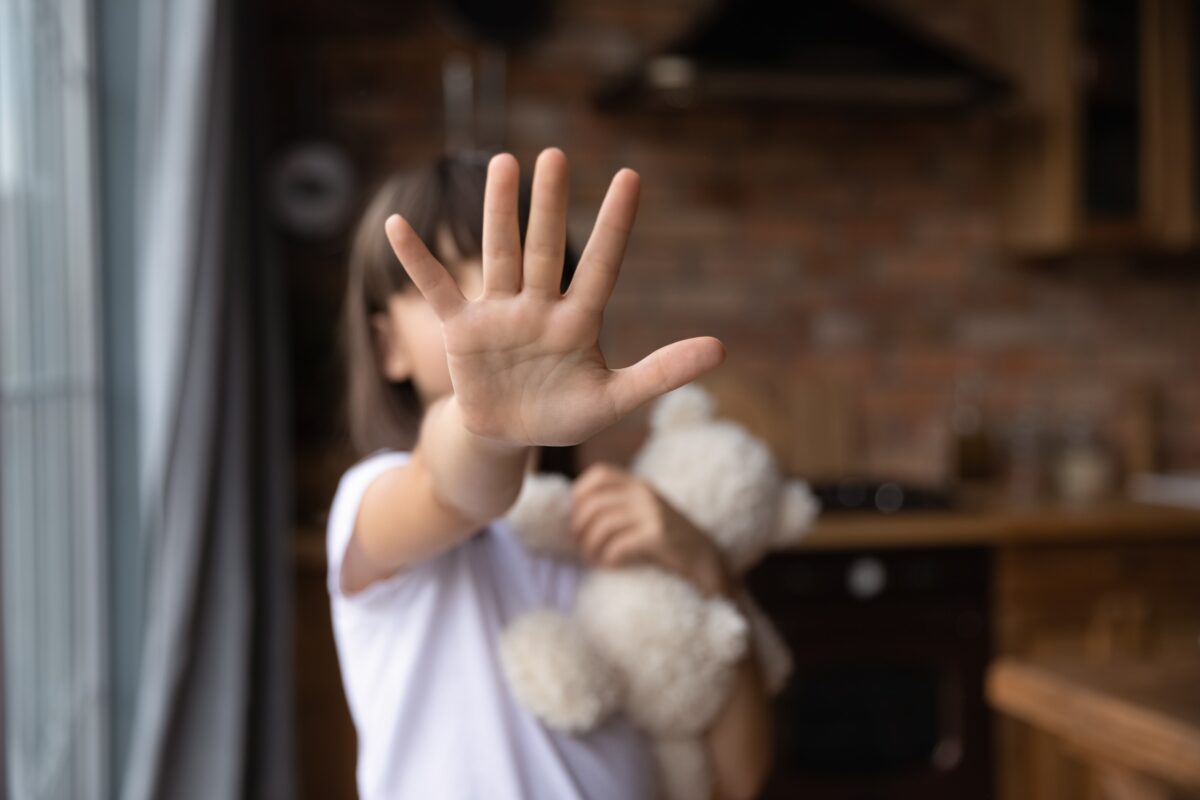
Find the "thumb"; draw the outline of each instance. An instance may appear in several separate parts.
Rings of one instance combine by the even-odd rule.
[[[720,341],[712,337],[698,337],[676,342],[657,350],[631,366],[613,371],[611,380],[607,390],[611,401],[619,416],[623,417],[644,403],[692,381],[720,364],[725,359],[725,349]]]

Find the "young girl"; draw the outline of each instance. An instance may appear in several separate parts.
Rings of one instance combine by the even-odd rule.
[[[362,799],[647,800],[655,796],[653,763],[644,739],[621,717],[584,736],[567,736],[547,729],[515,703],[498,667],[495,638],[510,619],[532,608],[569,608],[580,574],[575,565],[526,554],[499,518],[513,504],[536,447],[579,444],[648,401],[709,371],[725,357],[719,341],[705,337],[676,342],[623,369],[609,369],[598,346],[602,314],[614,286],[636,210],[639,178],[625,169],[613,178],[575,275],[565,271],[567,166],[562,152],[550,148],[537,159],[523,240],[518,164],[511,156],[446,158],[387,183],[372,203],[354,240],[346,305],[350,427],[362,460],[342,476],[328,526],[329,583],[334,629],[346,692],[358,736],[358,785]],[[647,561],[675,571],[705,592],[737,597],[738,589],[712,543],[641,481],[614,467],[602,465],[587,470],[574,485],[572,525],[586,561],[604,567]],[[751,797],[758,791],[770,761],[769,715],[757,666],[749,655],[740,667],[732,693],[707,738],[720,797]]]

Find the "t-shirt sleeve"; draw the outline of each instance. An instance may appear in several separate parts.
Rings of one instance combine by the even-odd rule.
[[[327,573],[328,591],[332,597],[343,598],[340,579],[342,563],[356,524],[358,513],[365,493],[374,480],[387,471],[403,465],[409,460],[410,453],[401,451],[385,451],[373,455],[353,466],[342,477],[332,503],[328,520],[326,542],[328,568]],[[370,593],[370,588],[354,596]]]

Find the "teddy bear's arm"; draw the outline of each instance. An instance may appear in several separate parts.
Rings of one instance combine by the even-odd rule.
[[[539,473],[526,476],[517,500],[503,518],[528,551],[561,557],[575,557],[577,552],[570,528],[571,498],[571,484],[565,476],[548,473]]]

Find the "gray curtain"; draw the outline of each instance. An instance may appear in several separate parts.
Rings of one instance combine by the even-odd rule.
[[[292,796],[291,755],[290,607],[285,486],[286,426],[280,301],[269,262],[255,247],[252,115],[242,66],[245,4],[229,0],[149,0],[140,4],[136,251],[141,552],[144,559],[144,618],[136,697],[120,794],[126,800]]]

